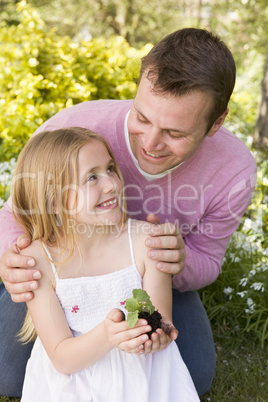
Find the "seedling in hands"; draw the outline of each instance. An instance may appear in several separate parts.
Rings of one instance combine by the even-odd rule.
[[[148,332],[149,339],[153,331],[154,333],[157,328],[161,328],[161,320],[162,316],[155,308],[152,303],[149,296],[145,290],[141,289],[133,289],[132,294],[133,292],[133,298],[128,298],[126,301],[125,307],[128,312],[127,321],[130,327],[133,328],[136,324],[139,318],[143,318],[147,320],[148,324],[152,327],[152,331]]]

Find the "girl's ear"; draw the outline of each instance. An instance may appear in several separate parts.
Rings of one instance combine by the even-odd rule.
[[[53,209],[53,213],[56,219],[57,225],[59,227],[63,226],[62,225],[62,222],[60,217],[59,214],[58,207],[54,205],[53,204],[52,211]]]
[[[57,223],[57,226],[60,227],[62,226],[62,222],[58,214],[56,213],[55,215]]]

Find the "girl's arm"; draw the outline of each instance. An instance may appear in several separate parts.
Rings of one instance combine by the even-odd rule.
[[[161,314],[163,318],[161,323],[162,325],[162,329],[157,329],[157,334],[152,334],[151,339],[144,344],[144,353],[151,353],[165,348],[171,341],[176,339],[177,335],[177,331],[172,324],[172,277],[171,275],[156,269],[154,261],[150,259],[147,255],[148,250],[145,244],[149,224],[147,222],[135,221],[131,221],[134,228],[132,232],[135,260],[138,268],[143,278],[143,288],[147,291],[154,306]]]
[[[124,344],[124,349],[129,352],[136,352],[143,343],[149,337],[145,334],[150,328],[144,320],[140,320],[139,325],[132,329],[130,329],[126,321],[118,322],[113,321],[113,309],[107,318],[91,331],[78,337],[73,337],[64,313],[53,287],[54,277],[50,264],[44,254],[39,241],[35,241],[26,249],[21,251],[27,255],[31,255],[37,260],[37,269],[40,269],[42,276],[40,283],[40,288],[34,291],[34,298],[27,303],[36,331],[51,361],[56,369],[60,372],[66,374],[70,374],[83,369],[95,363],[114,347],[122,348],[121,345]],[[114,314],[119,312],[115,310]]]
[[[161,313],[161,315],[172,322],[172,275],[158,270],[155,267],[155,262],[147,257],[147,251],[145,248],[144,264],[143,289],[147,291],[153,304],[157,310]]]

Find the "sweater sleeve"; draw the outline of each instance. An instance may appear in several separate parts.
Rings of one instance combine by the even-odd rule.
[[[184,237],[185,244],[186,256],[184,270],[173,278],[173,287],[183,292],[186,291],[197,290],[214,282],[217,278],[221,271],[222,262],[230,239],[232,235],[237,229],[246,210],[251,200],[254,191],[256,180],[256,165],[252,157],[246,172],[246,175],[244,171],[243,178],[238,174],[226,189],[225,194],[221,194],[214,202],[213,208],[209,207],[196,227]]]
[[[12,213],[11,207],[10,206],[11,202],[10,200],[4,204],[0,211],[0,226],[1,230],[0,243],[0,256],[11,246],[16,243],[17,239],[21,234],[25,233],[22,228],[18,224],[15,219]]]

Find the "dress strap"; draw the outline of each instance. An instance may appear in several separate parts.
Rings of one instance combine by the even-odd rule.
[[[46,245],[42,242],[43,247],[50,261],[52,269],[56,279],[58,279],[58,276],[56,268],[53,262],[52,263],[52,258],[50,253]]]
[[[135,265],[135,261],[134,256],[133,246],[131,234],[131,218],[129,218],[128,221],[128,229],[129,243],[131,256],[132,264]]]

